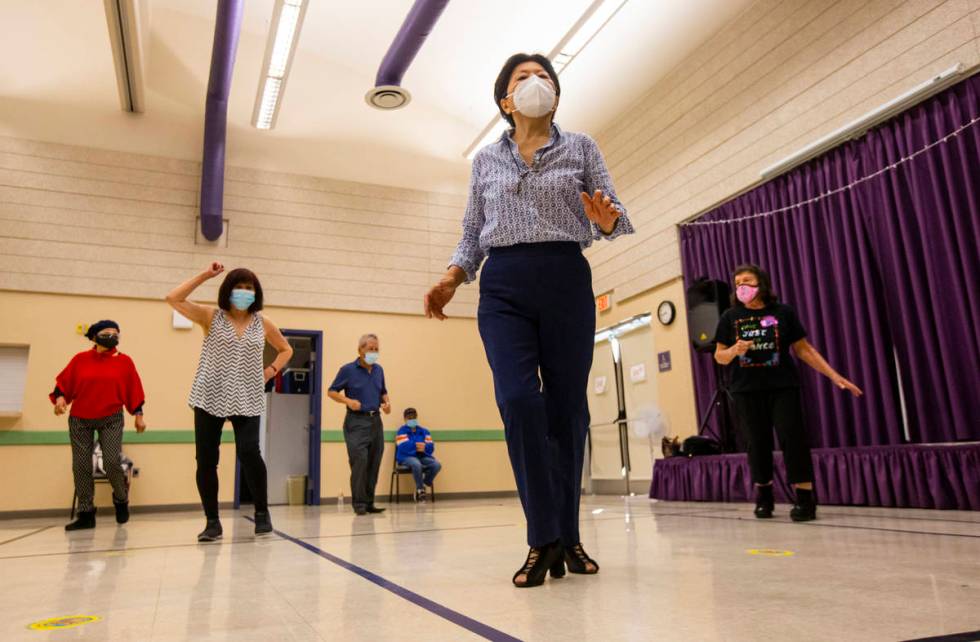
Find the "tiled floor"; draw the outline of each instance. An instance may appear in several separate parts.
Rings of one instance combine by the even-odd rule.
[[[547,640],[900,640],[980,630],[980,513],[822,507],[819,522],[791,524],[782,505],[777,519],[760,523],[746,505],[659,503],[640,498],[597,497],[583,500],[583,542],[603,568],[597,577],[567,576],[535,589],[515,590],[509,580],[525,555],[521,509],[516,500],[442,501],[434,505],[401,504],[380,516],[357,517],[334,506],[272,509],[278,536],[256,541],[244,513],[224,513],[225,541],[201,546],[193,538],[204,522],[198,513],[136,514],[129,524],[118,528],[106,513],[96,530],[65,534],[60,520],[0,521],[0,640],[417,640],[424,641],[481,639]],[[68,615],[98,615],[99,621],[60,631],[29,631],[31,622]]]

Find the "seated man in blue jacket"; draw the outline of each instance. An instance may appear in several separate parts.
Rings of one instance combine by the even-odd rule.
[[[407,408],[404,412],[405,424],[396,432],[396,459],[399,464],[407,466],[411,468],[416,484],[415,501],[420,502],[426,502],[425,486],[431,486],[435,477],[441,469],[441,465],[432,455],[434,451],[434,445],[430,432],[418,424],[417,411],[413,408]]]

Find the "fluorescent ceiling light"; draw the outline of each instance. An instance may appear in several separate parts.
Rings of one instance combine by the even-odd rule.
[[[141,43],[142,17],[137,0],[104,0],[104,5],[117,82],[121,108],[128,112],[143,112],[145,108],[143,77],[143,60]]]
[[[593,39],[627,2],[627,0],[594,0],[582,15],[548,55],[556,71],[560,75],[574,59]],[[470,161],[479,149],[497,139],[507,127],[507,123],[496,115],[462,154]]]
[[[652,313],[644,313],[629,318],[614,325],[597,330],[594,339],[595,345],[607,340],[612,341],[632,331],[651,325]]]
[[[253,112],[252,125],[260,129],[271,129],[275,125],[286,81],[294,54],[300,30],[307,6],[307,0],[277,0],[274,10],[256,100]]]
[[[560,56],[568,58],[564,66],[580,53],[584,48],[625,4],[627,0],[595,0],[586,11],[579,20],[552,51],[548,58],[554,59]]]

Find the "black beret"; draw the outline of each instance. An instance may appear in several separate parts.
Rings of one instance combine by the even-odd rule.
[[[92,340],[102,330],[108,328],[113,328],[118,331],[120,330],[119,326],[115,321],[109,320],[100,320],[89,327],[85,335],[87,339]]]

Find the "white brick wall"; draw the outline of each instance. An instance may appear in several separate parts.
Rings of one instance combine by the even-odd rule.
[[[227,247],[208,247],[194,244],[199,184],[199,164],[192,162],[0,137],[0,289],[134,297],[158,297],[216,257],[230,266],[247,266],[260,274],[268,302],[287,306],[420,314],[423,292],[441,275],[458,238],[465,199],[457,196],[229,167],[226,172],[225,217],[231,221]],[[476,289],[461,288],[449,314],[475,316]],[[202,299],[215,297],[217,282],[201,289]]]

